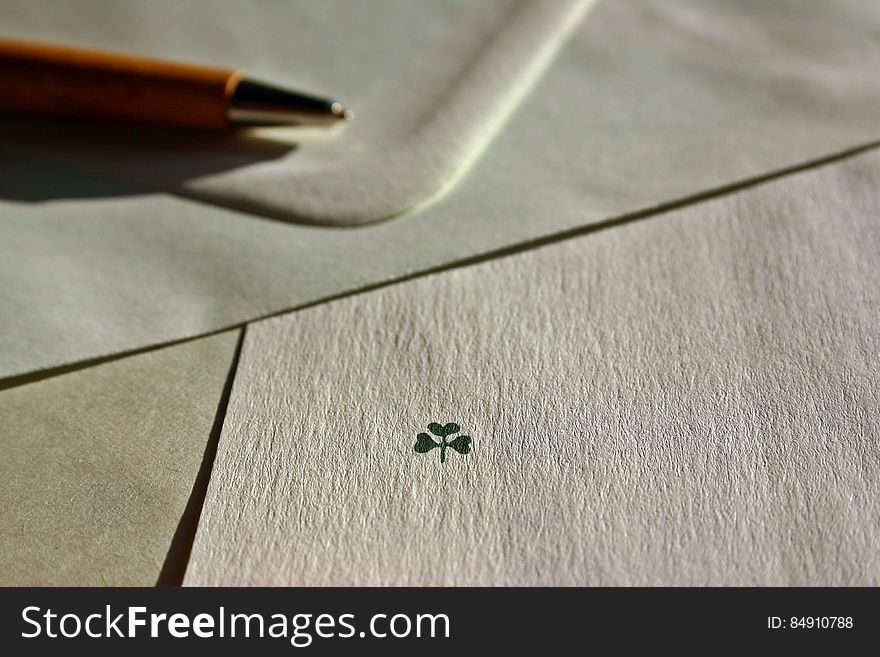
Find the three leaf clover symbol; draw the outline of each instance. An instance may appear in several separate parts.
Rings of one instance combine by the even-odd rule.
[[[466,435],[461,435],[452,440],[447,442],[447,437],[460,431],[460,426],[454,423],[449,423],[444,426],[437,423],[430,423],[427,427],[430,432],[436,436],[440,437],[440,442],[436,442],[428,433],[419,433],[413,450],[418,453],[429,453],[432,449],[440,447],[440,462],[445,464],[446,456],[446,448],[451,448],[461,454],[469,454],[471,447],[471,437]]]

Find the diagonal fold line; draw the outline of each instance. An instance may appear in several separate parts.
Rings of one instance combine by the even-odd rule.
[[[0,391],[34,382],[171,345],[179,344],[229,330],[244,327],[250,323],[274,317],[423,277],[477,264],[497,258],[512,256],[532,249],[662,215],[672,210],[709,201],[713,199],[772,182],[804,171],[829,165],[857,156],[880,147],[880,139],[824,156],[730,184],[696,193],[653,206],[615,216],[577,228],[551,234],[434,267],[323,297],[307,303],[289,307],[232,324],[222,326],[216,330],[178,340],[168,341],[93,359],[72,362],[62,366],[44,369],[0,379]]]

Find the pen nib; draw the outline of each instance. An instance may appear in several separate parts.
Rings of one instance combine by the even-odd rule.
[[[354,118],[354,114],[352,111],[345,108],[338,102],[333,102],[331,105],[331,112],[337,119],[342,120],[349,121]]]
[[[326,125],[343,121],[350,121],[354,115],[339,102],[306,95],[245,78],[238,82],[231,95],[228,106],[228,116],[233,125],[244,126],[263,126],[295,124],[300,125]]]

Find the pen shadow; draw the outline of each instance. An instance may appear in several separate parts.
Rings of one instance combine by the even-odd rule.
[[[4,152],[0,154],[0,199],[28,203],[73,199],[101,198],[147,194],[157,191],[176,192],[188,181],[282,158],[296,149],[301,140],[313,138],[306,128],[263,128],[216,134],[150,126],[90,124],[3,116],[0,120],[0,143]]]

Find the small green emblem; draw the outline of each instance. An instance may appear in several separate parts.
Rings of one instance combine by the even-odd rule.
[[[466,435],[460,435],[454,439],[447,442],[447,437],[460,431],[460,426],[454,423],[449,423],[444,426],[437,423],[430,423],[427,428],[430,432],[441,439],[439,443],[432,439],[430,435],[426,433],[419,433],[413,450],[418,453],[429,453],[432,449],[440,447],[440,462],[444,463],[446,459],[446,451],[447,447],[451,448],[461,454],[469,454],[471,447],[471,437]]]

